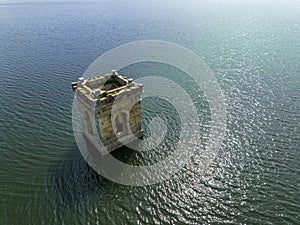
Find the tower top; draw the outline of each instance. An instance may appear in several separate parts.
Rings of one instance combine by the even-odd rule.
[[[82,97],[86,98],[87,101],[92,102],[97,102],[97,105],[101,104],[105,104],[112,101],[119,95],[128,95],[128,93],[133,94],[137,93],[142,94],[142,85],[135,82],[132,78],[128,78],[119,74],[116,70],[112,70],[112,72],[108,74],[102,76],[98,76],[89,79],[79,78],[79,82],[76,82],[76,93]]]

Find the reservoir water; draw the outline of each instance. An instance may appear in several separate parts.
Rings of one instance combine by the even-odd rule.
[[[136,2],[130,1],[68,2],[44,2],[5,4],[0,2],[0,94],[0,224],[212,224],[298,224],[300,220],[300,18],[300,4],[296,2],[284,3],[186,3]],[[85,162],[78,149],[72,132],[72,104],[74,95],[69,84],[78,79],[97,57],[110,49],[129,42],[148,39],[174,42],[189,48],[201,58],[213,71],[225,95],[227,115],[227,131],[226,138],[213,163],[203,171],[199,169],[201,154],[196,151],[187,165],[167,181],[156,185],[140,187],[123,186],[105,179],[99,175]],[[178,136],[178,115],[172,106],[164,101],[152,98],[143,100],[143,125],[147,135],[147,122],[157,114],[168,121],[168,134],[159,151],[142,154],[123,148],[113,153],[116,158],[129,163],[142,165],[151,164],[171,153]],[[125,67],[121,72],[130,77],[136,78],[153,75],[171,79],[185,89],[197,107],[202,126],[196,131],[202,134],[203,140],[194,140],[195,145],[204,142],[209,135],[207,124],[210,118],[208,103],[203,93],[186,74],[176,68],[162,64],[145,62]]]

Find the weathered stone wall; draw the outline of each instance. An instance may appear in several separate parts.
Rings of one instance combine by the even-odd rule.
[[[141,125],[141,101],[142,87],[131,90],[127,90],[123,92],[116,96],[117,100],[114,100],[108,104],[103,105],[99,104],[99,107],[96,108],[96,116],[98,120],[100,129],[99,131],[100,137],[103,143],[109,148],[113,149],[122,146],[122,144],[118,142],[118,138],[129,135],[130,133],[134,136],[128,138],[128,142],[134,141],[134,138],[139,138],[142,136]],[[120,113],[123,113],[126,117],[124,126],[126,126],[125,130],[123,134],[117,137],[116,132],[116,118],[112,118]]]
[[[134,134],[139,131],[141,130],[141,100],[134,105],[130,111],[129,116],[129,125],[132,132]]]
[[[89,134],[86,123],[84,129],[84,133],[92,143],[95,139],[100,137],[102,143],[107,147],[108,151],[111,151],[122,146],[124,144],[131,142],[137,138],[141,138],[143,134],[141,127],[141,102],[142,86],[134,82],[126,86],[119,92],[100,99],[91,99],[88,92],[87,94],[84,89],[79,87],[77,91],[77,98],[80,110],[84,115],[84,112],[88,112],[89,116],[97,123],[91,125],[94,126],[94,134]],[[116,122],[116,115],[120,114],[123,113],[121,118],[125,117],[123,123]],[[122,124],[123,131],[115,134],[117,124]],[[118,138],[121,138],[123,143],[118,142]]]

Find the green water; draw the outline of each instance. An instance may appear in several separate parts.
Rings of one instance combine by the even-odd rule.
[[[290,4],[195,4],[108,2],[87,2],[0,4],[0,148],[1,155],[0,164],[0,224],[211,224],[297,224],[300,220],[299,170],[300,146],[300,5],[296,3]],[[71,115],[73,96],[70,83],[78,79],[93,61],[107,50],[128,42],[145,39],[156,39],[174,42],[189,48],[201,57],[213,70],[226,98],[227,120],[227,135],[216,159],[205,171],[199,169],[201,154],[196,152],[185,167],[170,180],[158,185],[142,187],[128,187],[113,183],[100,176],[89,167],[80,154],[73,137]],[[170,105],[158,99],[148,99],[143,102],[143,123],[146,133],[148,121],[156,115],[167,118],[169,126],[168,135],[162,146],[163,151],[146,154],[139,154],[124,148],[113,155],[121,160],[142,165],[151,163],[170,154],[178,136],[178,115]],[[175,68],[155,63],[142,63],[123,68],[124,75],[135,78],[150,75],[160,76],[171,79],[183,87],[191,97],[197,108],[202,125],[199,129],[205,141],[208,136],[209,107],[203,93],[186,74]],[[195,145],[199,145],[201,140],[195,140]]]

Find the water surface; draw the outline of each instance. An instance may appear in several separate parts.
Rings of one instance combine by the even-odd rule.
[[[196,5],[170,4],[166,5],[116,2],[86,3],[67,2],[63,3],[42,3],[2,4],[0,10],[0,122],[0,168],[0,224],[205,224],[212,223],[241,224],[297,224],[300,219],[299,171],[300,145],[300,4],[200,4]],[[128,42],[142,39],[156,39],[174,42],[189,48],[201,57],[213,70],[226,96],[227,117],[227,138],[212,165],[204,171],[199,169],[201,154],[196,152],[188,165],[170,180],[158,185],[143,187],[127,187],[113,183],[101,177],[89,167],[80,154],[73,137],[71,119],[72,93],[70,83],[78,79],[93,61],[107,50]],[[187,90],[197,107],[203,126],[199,128],[204,141],[208,134],[209,108],[203,92],[183,73],[175,68],[153,63],[142,63],[122,69],[124,74],[136,78],[149,75],[162,76],[173,80]],[[150,163],[171,152],[178,133],[178,115],[170,105],[156,99],[149,99],[143,102],[143,118],[145,129],[149,119],[156,115],[168,118],[170,129],[160,154],[141,155],[125,149],[114,153],[117,158],[139,164]],[[195,140],[195,145],[200,144],[200,140]]]

